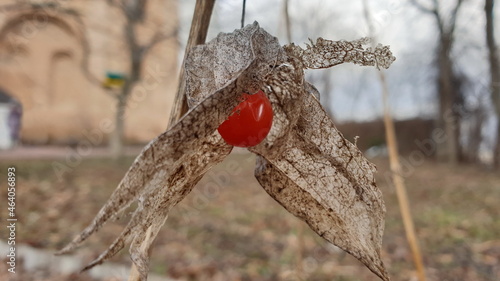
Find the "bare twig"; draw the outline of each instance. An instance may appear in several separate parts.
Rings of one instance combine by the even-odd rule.
[[[407,240],[410,246],[419,281],[426,281],[425,269],[414,226],[413,220],[410,209],[410,205],[403,177],[401,175],[401,168],[399,158],[398,147],[393,120],[390,112],[390,108],[388,102],[388,88],[384,73],[380,70],[379,76],[383,89],[384,119],[386,138],[389,154],[389,160],[395,188],[399,204]]]
[[[204,43],[205,41],[212,12],[215,0],[210,0],[206,1],[202,0],[197,0],[193,17],[191,29],[186,48],[186,55],[190,48],[198,44]],[[181,73],[179,79],[179,85],[170,117],[169,126],[175,123],[187,110],[187,103],[185,93],[185,88],[184,67],[181,67]],[[141,250],[149,255],[151,254],[152,250],[148,245],[152,245],[152,241],[155,237],[151,236],[151,227],[149,227],[146,234],[146,238],[141,245]],[[153,37],[144,51],[146,52],[154,45],[171,36],[165,36],[158,32]],[[128,281],[139,281],[141,276],[135,265],[133,263],[130,273]]]
[[[304,227],[305,227],[303,223],[299,221],[297,224],[297,238],[296,269],[296,276],[298,276],[299,280],[303,280],[304,276],[304,271],[303,264],[304,254],[303,256],[304,250]],[[292,39],[291,32],[291,26],[289,14],[289,0],[284,0],[283,7],[283,16],[285,27],[285,31],[288,45],[290,44]]]
[[[437,12],[437,6],[435,5],[432,7],[427,7],[425,6],[417,0],[410,0],[410,3],[421,11],[425,13],[429,13],[434,14]]]
[[[284,0],[283,8],[283,12],[285,24],[286,37],[288,42],[286,43],[290,44],[292,40],[291,31],[291,26],[289,14],[289,0]]]
[[[411,214],[409,202],[403,177],[401,175],[401,168],[399,158],[398,146],[396,136],[393,119],[392,118],[388,101],[389,91],[385,75],[383,71],[379,69],[378,73],[382,89],[382,93],[384,112],[384,121],[387,146],[388,146],[390,166],[402,217],[406,235],[413,257],[419,281],[425,281],[426,279],[424,266],[414,227],[413,219]],[[374,29],[370,15],[369,8],[366,0],[363,0],[364,13],[365,19],[369,27],[370,36],[374,36]],[[376,41],[372,38],[372,44]]]
[[[453,8],[451,12],[451,16],[449,22],[449,26],[445,26],[445,22],[442,15],[439,10],[439,0],[432,0],[433,5],[430,7],[425,6],[417,0],[410,0],[411,4],[422,12],[433,15],[436,20],[438,24],[438,28],[441,34],[449,33],[447,34],[453,34],[455,29],[459,9],[463,3],[463,0],[457,0],[457,2]]]
[[[93,74],[91,73],[89,65],[90,53],[91,52],[90,45],[88,41],[85,37],[82,37],[81,48],[82,46],[83,52],[82,59],[80,64],[80,68],[82,72],[90,83],[96,85],[101,85],[102,81]],[[80,26],[84,29],[86,25],[84,23],[80,15],[72,15],[74,19],[78,22]],[[116,98],[117,94],[116,92],[110,91],[104,91],[108,94]],[[85,30],[82,31],[85,32]]]
[[[163,31],[157,30],[150,40],[148,44],[143,47],[143,56],[146,56],[149,51],[155,46],[160,43],[170,38],[177,37],[178,33],[178,29],[176,28],[171,32],[167,34],[166,35]]]
[[[194,12],[189,36],[185,51],[184,59],[185,59],[190,49],[196,45],[205,43],[206,37],[215,0],[197,0]],[[171,111],[168,127],[176,123],[187,111],[188,109],[187,101],[185,93],[185,85],[184,60],[180,72],[178,88]]]
[[[452,36],[454,33],[454,32],[456,25],[458,12],[463,2],[463,0],[458,0],[454,8],[453,8],[450,20],[449,32]]]
[[[241,24],[241,28],[245,27],[244,26],[245,21],[246,5],[246,0],[243,0],[242,9]]]

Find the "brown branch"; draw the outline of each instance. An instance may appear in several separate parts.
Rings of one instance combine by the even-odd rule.
[[[433,7],[427,7],[425,6],[417,0],[410,0],[410,3],[415,7],[421,11],[421,12],[433,15],[436,20],[440,36],[442,38],[445,33],[444,24],[442,18],[442,17],[439,11],[439,4],[437,0],[434,0],[433,3],[434,3]]]
[[[451,17],[450,20],[450,26],[448,32],[449,34],[453,35],[456,25],[457,18],[458,12],[463,2],[463,0],[458,0],[457,3],[452,11]]]
[[[184,59],[185,59],[190,49],[196,45],[205,43],[206,37],[215,0],[197,0],[194,12],[190,31],[188,40],[185,51]],[[188,107],[185,92],[185,82],[184,60],[180,71],[178,88],[171,111],[168,127],[170,127],[175,123],[188,111]]]
[[[91,73],[89,65],[90,63],[89,61],[91,49],[90,50],[90,45],[86,38],[82,36],[82,42],[81,46],[83,51],[82,58],[82,60],[80,64],[80,68],[82,72],[87,79],[91,84],[98,85],[102,85],[102,81],[93,74]],[[73,16],[75,20],[79,23],[83,30],[84,28],[85,30],[85,25],[83,21],[79,15],[75,14]],[[109,91],[104,91],[108,94],[114,97],[117,95]]]
[[[451,12],[451,16],[447,28],[442,15],[439,10],[439,0],[433,0],[433,7],[429,7],[425,6],[417,0],[410,0],[410,3],[415,7],[424,13],[431,14],[435,17],[441,37],[449,35],[448,36],[452,37],[455,29],[459,9],[464,1],[462,0],[457,0],[456,4],[453,8]]]
[[[401,174],[401,166],[399,158],[398,144],[395,129],[394,123],[388,99],[389,95],[389,90],[385,74],[381,69],[378,73],[382,89],[382,96],[384,112],[384,122],[386,139],[389,155],[390,168],[392,173],[392,178],[395,188],[406,236],[413,258],[419,281],[426,281],[425,269],[418,241],[416,234],[412,215],[410,209],[410,205],[404,181],[404,179]],[[369,28],[370,36],[373,36],[374,28],[371,17],[367,0],[363,0],[364,16]],[[372,43],[376,41],[372,38]]]
[[[245,21],[246,7],[246,0],[243,0],[242,10],[241,23],[241,28],[245,27],[244,26]]]
[[[164,32],[159,30],[157,30],[150,40],[143,48],[143,56],[146,56],[149,51],[155,46],[160,43],[168,39],[177,37],[178,35],[178,28],[175,28],[173,31],[168,34],[164,34]]]
[[[435,3],[434,7],[430,8],[425,6],[417,0],[410,0],[410,3],[414,6],[421,11],[425,13],[434,14],[438,13],[437,11],[437,7],[436,2],[433,3]]]
[[[288,44],[292,43],[291,28],[291,24],[289,14],[289,0],[285,0],[283,6],[283,12],[285,24],[286,37],[288,42],[287,42]]]
[[[190,32],[184,58],[185,59],[188,52],[195,45],[204,43],[205,41],[215,0],[197,0],[194,13]],[[175,123],[187,110],[187,102],[185,92],[185,88],[184,67],[182,67],[179,82],[178,90],[175,98],[170,117],[169,126]],[[141,250],[148,253],[150,256],[152,249],[148,247],[151,245],[155,237],[151,235],[151,226],[147,229],[146,238],[141,245]],[[135,264],[133,264],[131,270],[128,281],[136,281],[141,280],[141,275]],[[144,49],[143,56],[147,51],[147,49],[151,49],[155,44],[164,40],[162,35],[155,34],[148,45],[146,49]]]

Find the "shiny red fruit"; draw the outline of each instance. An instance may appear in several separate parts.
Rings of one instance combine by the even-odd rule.
[[[218,127],[218,131],[224,140],[231,145],[241,147],[249,147],[257,145],[266,137],[270,130],[272,125],[273,113],[271,104],[264,92],[260,91],[254,94],[242,94],[242,100],[240,104],[235,107],[227,119]]]

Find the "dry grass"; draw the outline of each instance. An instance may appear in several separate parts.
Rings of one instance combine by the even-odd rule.
[[[253,177],[253,157],[246,154],[232,154],[228,159],[205,176],[192,193],[174,209],[155,243],[151,268],[154,272],[185,280],[297,280],[295,272],[299,247],[297,232],[302,222],[291,215],[265,193]],[[423,165],[407,170],[406,179],[429,280],[445,280],[494,281],[500,276],[500,196],[500,175],[469,166],[451,168],[427,160]],[[90,221],[114,189],[133,159],[129,158],[118,162],[107,159],[93,159],[85,160],[69,172],[59,181],[53,171],[52,160],[0,162],[0,170],[5,172],[7,165],[15,164],[18,171],[18,214],[21,226],[18,231],[18,242],[46,249],[57,249],[67,242]],[[307,228],[304,237],[303,280],[378,280],[375,276],[348,255],[329,245]],[[376,159],[379,170],[378,182],[383,191],[388,209],[383,255],[393,280],[409,280],[414,275],[411,258],[405,239],[394,192],[384,179],[387,163],[384,159]],[[113,240],[127,221],[126,216],[117,221],[109,223],[78,251],[88,259],[95,257]],[[129,264],[128,252],[124,249],[113,261]],[[66,280],[67,276],[45,280]],[[7,198],[3,188],[0,193],[1,198]],[[2,222],[6,213],[2,210]]]

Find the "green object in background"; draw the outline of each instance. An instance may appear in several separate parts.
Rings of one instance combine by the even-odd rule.
[[[123,73],[111,72],[107,72],[106,75],[106,77],[103,83],[103,87],[108,88],[118,88],[122,87],[125,82],[125,76]]]

